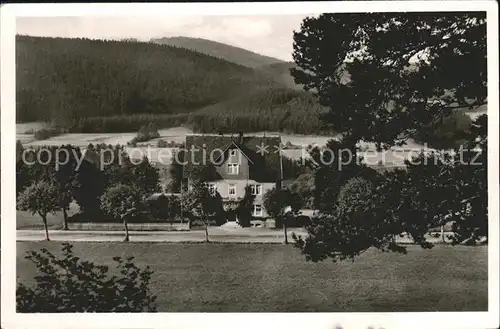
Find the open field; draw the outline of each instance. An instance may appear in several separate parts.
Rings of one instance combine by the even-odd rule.
[[[25,134],[26,127],[31,127],[30,124],[18,124],[18,129],[17,139],[21,141],[25,147],[34,147],[46,145],[60,145],[69,144],[85,148],[91,143],[96,144],[102,143],[114,145],[118,144],[125,145],[136,136],[136,132],[122,133],[75,133],[63,134],[49,138],[45,140],[35,140],[32,134]],[[425,146],[410,140],[404,147],[395,147],[388,151],[384,152],[376,152],[374,144],[368,143],[360,143],[366,163],[370,165],[376,165],[381,162],[390,166],[395,165],[401,165],[404,159],[409,159],[413,156],[417,155]],[[171,150],[165,150],[165,148],[156,148],[158,140],[164,140],[170,142],[181,143],[185,141],[186,135],[194,133],[191,129],[183,127],[172,127],[174,128],[159,129],[160,137],[140,144],[151,146],[149,153],[144,146],[134,148],[135,155],[141,157],[145,155],[153,161],[158,161],[159,151],[161,151],[162,163],[168,164],[171,160]],[[288,158],[295,159],[305,158],[309,157],[306,147],[312,145],[321,147],[326,145],[327,141],[336,136],[307,135],[291,134],[281,134],[282,142],[285,144],[289,142],[303,148],[295,149],[289,149],[283,150],[283,155]],[[254,135],[279,136],[280,134],[276,132],[254,132],[245,135]],[[130,155],[130,148],[125,149]],[[142,148],[142,152],[138,151]]]
[[[28,122],[26,123],[16,123],[16,134],[23,134],[32,133],[37,130],[39,130],[45,128],[49,126],[49,124],[44,122]]]
[[[70,144],[82,146],[86,146],[90,143],[125,144],[136,136],[136,132],[122,133],[108,133],[64,134],[41,141],[35,141],[32,132],[39,129],[46,128],[48,124],[41,122],[32,122],[30,123],[17,123],[16,128],[17,138],[24,144],[32,146],[50,144],[55,145]],[[334,138],[334,136],[311,135],[291,134],[281,134],[278,132],[263,132],[246,133],[249,135],[281,135],[283,144],[289,142],[295,145],[306,146],[311,145],[324,146],[329,139]],[[184,142],[186,134],[193,134],[192,130],[188,128],[179,126],[170,128],[159,129],[160,137],[149,142],[153,145],[156,145],[157,140],[162,139],[167,141]],[[469,111],[465,113],[474,120],[479,116],[486,113],[485,108],[482,108],[477,111]],[[406,149],[419,149],[424,146],[412,141],[408,141],[404,147]],[[369,143],[362,143],[361,148],[373,149],[373,145]],[[292,157],[297,156],[293,153]]]
[[[26,132],[37,127],[40,128],[40,123],[34,123],[32,124],[16,124],[17,138],[26,146],[59,145],[71,144],[71,145],[83,147],[87,147],[89,143],[98,144],[102,143],[115,145],[118,144],[125,145],[134,138],[137,134],[136,132],[122,133],[69,133],[56,136],[43,140],[35,140],[32,134],[27,134]],[[192,133],[192,130],[184,127],[174,127],[174,128],[159,129],[160,137],[151,142],[155,144],[160,139],[168,141],[181,142],[185,141],[186,134]]]
[[[189,311],[212,312],[222,311],[237,312],[321,311],[326,312],[367,311],[487,311],[487,247],[437,246],[430,250],[424,250],[416,246],[408,246],[409,254],[403,255],[369,250],[354,262],[345,262],[334,264],[328,261],[316,264],[306,262],[298,250],[290,246],[261,244],[175,244],[153,243],[79,243],[74,243],[76,255],[101,264],[112,264],[113,256],[135,256],[138,264],[142,267],[150,265],[155,272],[151,282],[153,291],[158,295],[158,311],[185,312]],[[34,266],[23,258],[27,250],[38,250],[44,247],[54,252],[60,251],[60,244],[55,242],[17,242],[17,274],[19,282],[30,283],[36,274]]]

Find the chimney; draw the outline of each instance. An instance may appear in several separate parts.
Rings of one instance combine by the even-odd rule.
[[[238,141],[241,145],[243,142],[243,132],[239,132],[238,135],[239,139],[238,137]]]

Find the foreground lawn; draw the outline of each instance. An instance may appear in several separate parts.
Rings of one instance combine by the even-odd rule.
[[[339,312],[440,311],[487,311],[487,246],[473,247],[439,245],[430,250],[424,250],[416,246],[410,246],[408,255],[385,253],[374,250],[368,251],[354,262],[343,262],[335,265],[329,261],[317,264],[306,262],[298,250],[290,246],[262,244],[173,244],[151,243],[94,243],[76,242],[74,246],[75,253],[85,259],[104,264],[112,264],[112,256],[135,256],[138,264],[143,267],[150,265],[155,272],[152,279],[152,288],[158,299],[158,311],[169,312],[306,312],[310,311]],[[19,282],[30,283],[36,274],[36,268],[24,258],[25,252],[45,247],[54,252],[60,251],[60,244],[55,242],[17,242],[17,274]]]

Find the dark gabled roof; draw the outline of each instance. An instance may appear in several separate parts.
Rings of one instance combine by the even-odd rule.
[[[242,146],[244,145],[239,145],[234,141],[231,142],[231,143],[226,146],[223,150],[223,151],[219,156],[215,158],[215,163],[219,163],[218,162],[221,158],[226,159],[227,159],[228,155],[228,151],[235,148],[239,149],[245,157],[246,157],[250,164],[254,164],[252,159],[241,149],[246,147]]]
[[[214,166],[210,159],[210,153],[215,160],[221,155],[227,158],[227,151],[233,143],[240,149],[249,160],[250,174],[250,179],[263,182],[275,182],[281,180],[281,164],[280,149],[281,137],[245,136],[241,137],[237,136],[199,135],[188,135],[186,138],[186,145],[184,155],[184,161],[186,164],[184,168],[184,177],[189,178],[195,171],[204,170],[205,179],[210,180],[217,180],[221,178],[216,171]]]

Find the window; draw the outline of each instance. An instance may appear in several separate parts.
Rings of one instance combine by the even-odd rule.
[[[228,189],[228,195],[231,196],[236,196],[236,185],[234,184],[229,184]]]
[[[253,216],[258,217],[262,217],[262,206],[259,204],[255,204],[254,207],[253,212]]]
[[[261,195],[262,193],[262,185],[258,184],[256,185],[251,185],[251,191],[252,195]]]
[[[231,149],[230,152],[230,156],[237,156],[237,150],[235,149]]]
[[[227,170],[228,174],[235,175],[237,175],[239,172],[239,166],[238,164],[234,164],[230,163],[228,164],[228,168]]]
[[[210,183],[208,184],[208,188],[210,192],[210,193],[214,195],[217,191],[217,187],[215,183]]]

